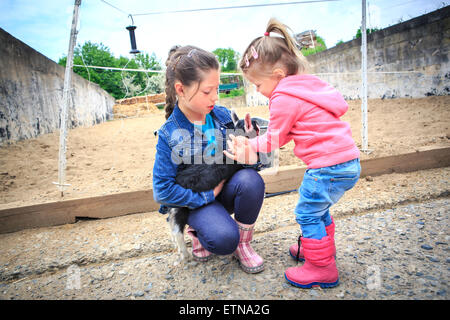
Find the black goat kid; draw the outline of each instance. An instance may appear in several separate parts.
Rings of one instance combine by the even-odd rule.
[[[222,155],[224,157],[222,163],[218,163],[208,164],[204,163],[196,164],[180,164],[177,169],[176,182],[183,187],[198,192],[202,192],[214,189],[222,180],[227,180],[235,174],[239,170],[244,167],[236,162],[230,163],[231,160]],[[184,231],[189,215],[189,209],[186,207],[178,207],[169,209],[168,223],[169,222],[172,237],[178,249],[180,256],[180,261],[187,260],[189,256],[184,239]],[[250,118],[248,113],[245,118],[240,120],[233,110],[231,114],[235,129],[233,135],[244,135],[250,138],[257,136],[259,133],[259,127],[256,121]]]

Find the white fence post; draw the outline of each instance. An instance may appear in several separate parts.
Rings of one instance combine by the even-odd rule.
[[[77,33],[76,29],[78,21],[78,15],[79,7],[81,4],[81,0],[75,0],[71,30],[69,44],[65,73],[64,81],[63,98],[60,115],[60,139],[59,154],[58,177],[58,182],[56,184],[61,192],[61,196],[63,196],[64,188],[69,184],[65,184],[66,156],[67,125],[68,109],[70,101],[72,88],[71,89],[72,80],[71,82],[73,65],[74,45],[75,47]]]
[[[366,0],[362,0],[362,14],[361,37],[361,43],[362,65],[362,86],[361,90],[362,100],[362,136],[362,152],[368,152],[368,122],[367,99],[368,94],[367,85],[367,44],[366,21]]]

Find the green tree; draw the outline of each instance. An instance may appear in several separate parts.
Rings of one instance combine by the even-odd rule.
[[[130,96],[130,92],[142,94],[150,94],[149,86],[150,80],[145,73],[141,72],[121,71],[117,71],[94,68],[78,67],[74,67],[73,71],[86,79],[98,84],[115,98],[120,99],[126,95]],[[90,65],[95,66],[134,69],[146,69],[161,70],[161,65],[157,60],[155,55],[139,54],[131,59],[121,56],[117,58],[110,52],[109,48],[102,43],[98,44],[88,41],[82,45],[78,45],[74,51],[74,64],[79,65]],[[59,59],[58,64],[65,66],[67,61],[67,57],[63,57]],[[151,89],[155,90],[154,85]],[[147,75],[151,78],[152,75]]]
[[[221,65],[222,71],[229,71],[229,72],[238,70],[237,69],[237,67],[238,53],[231,48],[218,48],[212,52],[217,56],[218,60]]]
[[[323,51],[327,49],[324,39],[319,36],[316,36],[316,40],[317,44],[314,48],[303,48],[301,51],[304,56],[315,54],[315,53]]]
[[[79,45],[74,49],[74,65],[91,65],[107,67],[113,66],[117,67],[115,59],[107,47],[101,43],[99,44],[92,43],[88,40],[83,46]],[[109,93],[116,98],[118,98],[122,91],[120,87],[120,74],[102,69],[97,69],[82,67],[74,67],[73,71],[84,78],[98,84]],[[58,64],[65,66],[68,58],[66,56],[59,59]]]
[[[134,72],[135,76],[135,80],[132,82],[134,83],[142,88],[140,95],[146,95],[152,93],[159,93],[164,91],[164,87],[154,87],[155,81],[151,78],[157,77],[158,73],[154,73]],[[150,55],[147,53],[143,54],[139,53],[130,61],[134,61],[137,69],[152,70],[162,70],[161,66],[157,59],[155,54]]]
[[[367,28],[366,31],[367,36],[368,34],[381,30],[378,28]],[[361,38],[362,32],[361,33],[361,29],[360,27],[357,31],[357,32],[354,38],[355,39]]]

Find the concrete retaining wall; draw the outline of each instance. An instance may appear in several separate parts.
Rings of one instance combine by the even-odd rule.
[[[450,36],[450,5],[444,8],[373,33],[368,35],[367,40],[368,64],[368,92],[369,98],[423,97],[433,95],[450,95],[450,65],[449,58]],[[312,67],[312,72],[333,85],[348,99],[359,99],[361,84],[361,39],[355,39],[319,53],[307,57]]]
[[[245,92],[246,93],[245,98],[247,106],[255,106],[268,105],[270,100],[263,95],[256,91],[256,89],[255,85],[254,85],[244,78],[244,82]]]
[[[54,62],[0,28],[0,145],[9,142],[36,137],[41,134],[49,133],[58,129],[60,125],[60,112],[64,82],[64,76],[65,68]],[[73,73],[72,82],[72,99],[68,114],[68,124],[69,128],[80,126],[90,126],[111,119],[113,115],[114,98],[96,84],[92,83]]]
[[[236,97],[220,98],[219,99],[217,103],[219,105],[225,106],[230,109],[233,108],[238,108],[245,107],[247,106],[245,96],[240,96]]]
[[[433,95],[450,95],[450,65],[449,58],[450,36],[450,6],[441,9],[373,33],[368,35],[367,41],[368,61],[368,94],[369,98],[423,97]],[[331,84],[341,92],[346,99],[361,99],[361,39],[356,39],[307,57],[311,65],[311,72]],[[256,92],[254,86],[246,84],[246,101],[249,106],[268,104],[268,99]]]

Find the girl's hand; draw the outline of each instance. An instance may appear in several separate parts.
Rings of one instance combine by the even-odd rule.
[[[218,195],[221,191],[226,180],[225,179],[223,180],[215,187],[213,191],[214,193],[214,197],[217,197]]]
[[[247,164],[256,164],[258,160],[258,156],[249,143],[249,141],[246,137],[242,136],[235,137],[235,136],[230,134],[231,142],[229,139],[227,142],[228,147],[230,151],[224,150],[223,152],[227,157],[236,161],[240,163]]]

